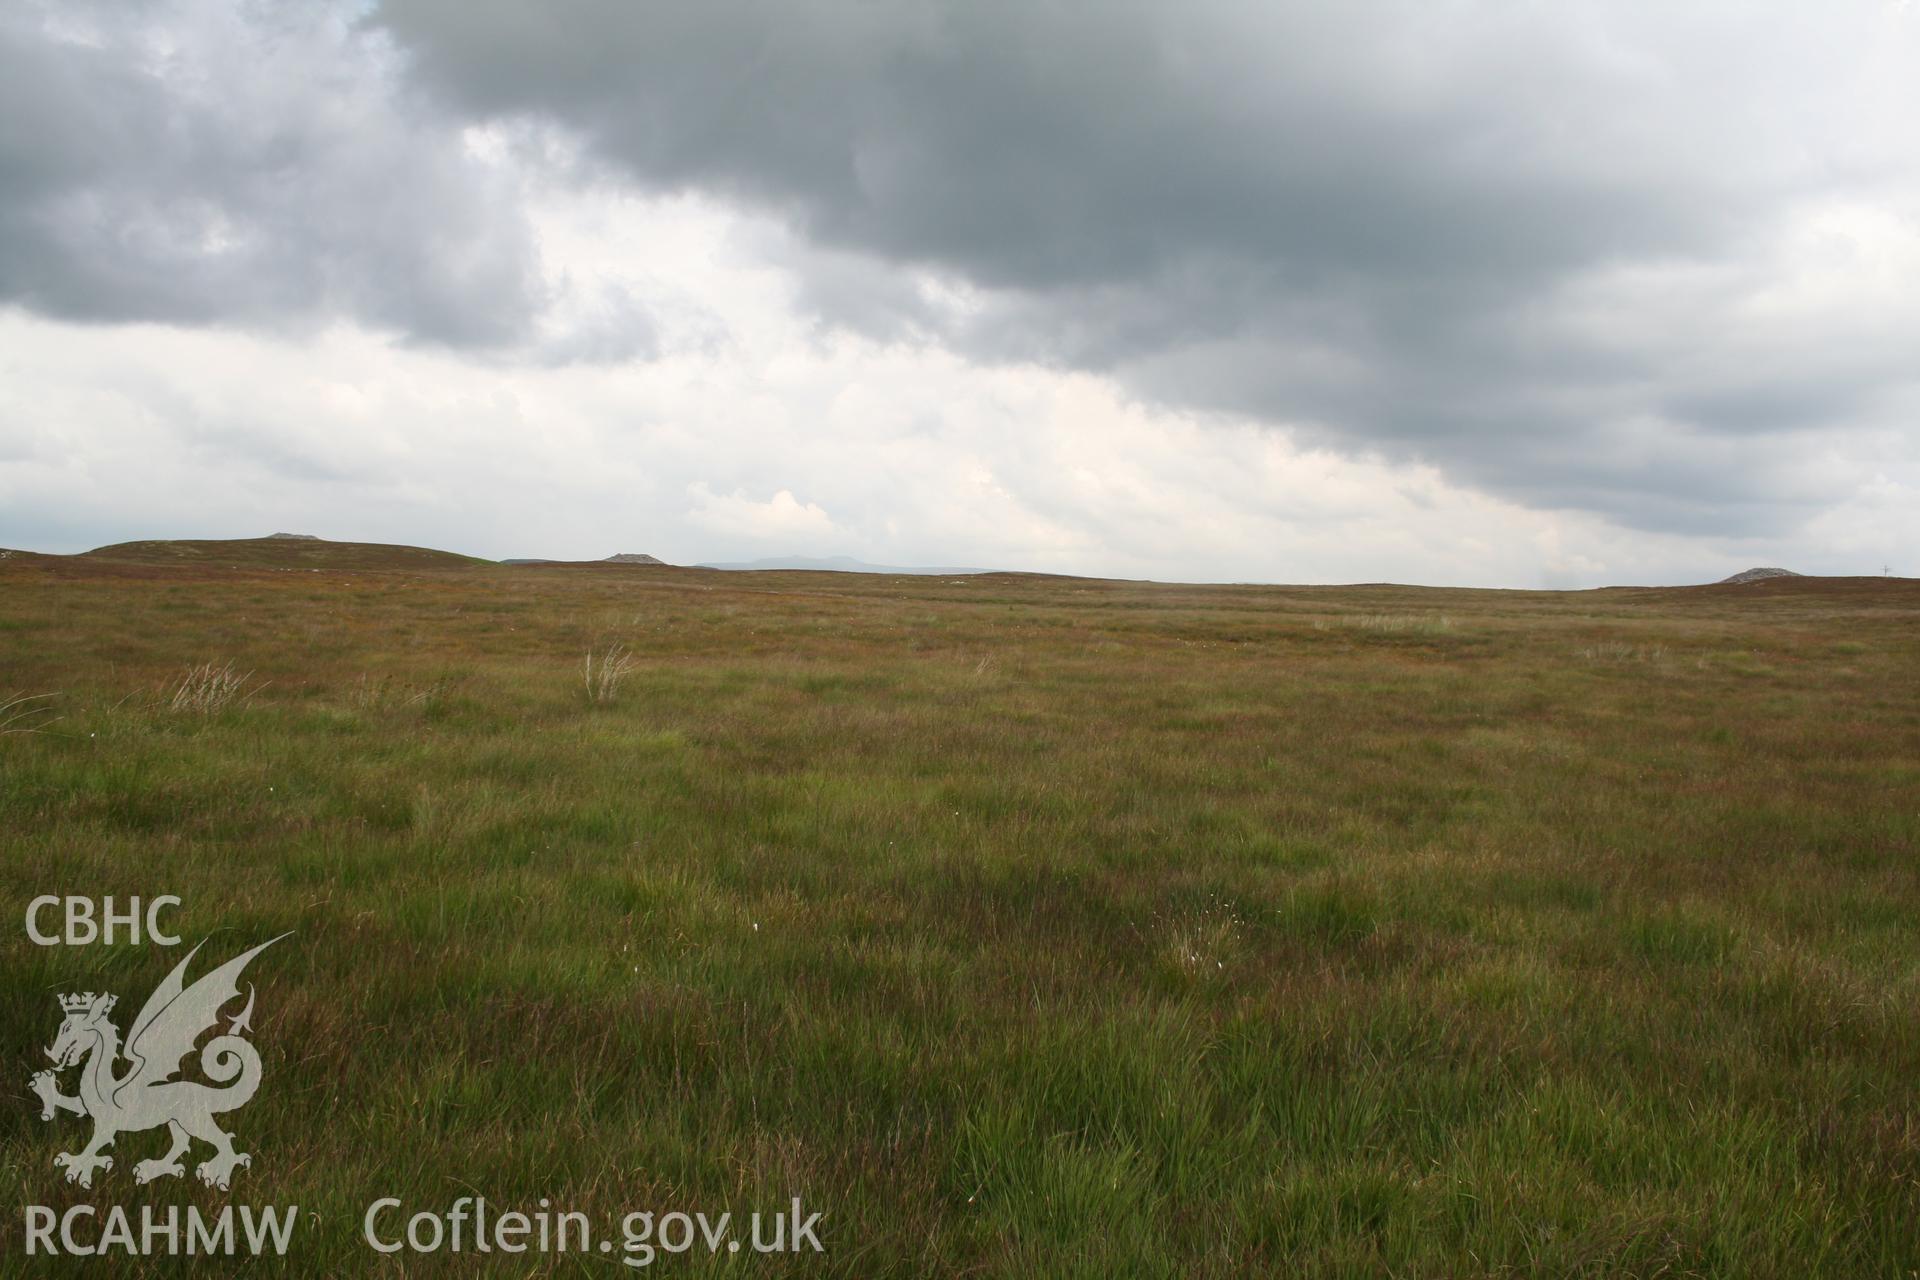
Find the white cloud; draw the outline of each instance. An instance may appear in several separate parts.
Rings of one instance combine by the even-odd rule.
[[[780,489],[765,501],[757,501],[738,490],[726,495],[715,495],[704,481],[695,481],[686,487],[693,504],[686,513],[691,524],[731,539],[742,539],[781,549],[797,547],[809,550],[825,541],[845,536],[825,510],[813,503],[801,503],[790,490]]]

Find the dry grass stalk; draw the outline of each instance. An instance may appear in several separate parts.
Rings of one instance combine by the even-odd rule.
[[[635,661],[631,653],[622,645],[614,642],[597,659],[592,649],[587,652],[584,663],[584,680],[588,701],[600,705],[611,704],[615,698],[620,684],[633,667]]]

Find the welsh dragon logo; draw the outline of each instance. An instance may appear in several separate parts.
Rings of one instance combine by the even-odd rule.
[[[229,1018],[227,1031],[209,1040],[199,1051],[199,1069],[214,1085],[173,1078],[205,1032],[218,1029],[222,1008],[239,996],[239,978],[246,965],[280,937],[254,948],[186,985],[184,972],[200,945],[196,945],[158,986],[131,1025],[124,1046],[110,1017],[118,997],[90,992],[60,996],[64,1019],[48,1054],[56,1068],[35,1073],[29,1084],[42,1101],[44,1121],[63,1111],[92,1117],[95,1127],[92,1139],[80,1152],[55,1154],[54,1161],[69,1181],[90,1188],[95,1170],[112,1170],[113,1158],[102,1153],[119,1135],[167,1126],[173,1144],[162,1158],[138,1161],[134,1169],[136,1183],[185,1174],[181,1158],[196,1137],[214,1147],[215,1153],[195,1168],[199,1180],[225,1191],[236,1168],[252,1163],[215,1121],[215,1116],[237,1110],[253,1098],[262,1077],[259,1053],[245,1038],[255,1004],[250,983],[245,1008]],[[58,1073],[81,1063],[77,1095],[60,1093]],[[128,1066],[116,1075],[115,1063],[123,1057]]]

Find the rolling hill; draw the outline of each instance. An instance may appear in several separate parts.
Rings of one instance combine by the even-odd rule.
[[[315,538],[278,535],[264,538],[221,540],[152,540],[111,544],[81,554],[77,559],[156,565],[265,568],[359,569],[442,569],[470,567],[491,563],[480,558],[421,547],[387,544],[331,541]]]

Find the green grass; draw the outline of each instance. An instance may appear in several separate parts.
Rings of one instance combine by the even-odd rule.
[[[823,1259],[661,1257],[670,1274],[1904,1276],[1920,1265],[1920,589],[1901,581],[1579,593],[1155,586],[1006,575],[943,579],[627,570],[302,571],[18,556],[0,563],[0,697],[55,692],[57,723],[0,739],[0,865],[15,924],[0,932],[0,1062],[13,1063],[0,1152],[13,1203],[221,1203],[196,1184],[133,1188],[128,1168],[161,1140],[136,1134],[92,1193],[64,1185],[50,1161],[87,1131],[74,1116],[44,1125],[24,1083],[58,1024],[57,992],[109,988],[135,1007],[179,956],[157,948],[35,948],[17,922],[37,892],[182,896],[181,931],[221,957],[292,928],[253,969],[266,1085],[231,1126],[255,1157],[232,1199],[302,1206],[295,1254],[258,1274],[476,1274],[475,1255],[377,1258],[358,1241],[360,1214],[382,1194],[435,1210],[477,1190],[502,1209],[549,1201],[610,1226],[627,1210],[824,1210]],[[232,663],[254,690],[206,713],[167,705],[189,668]],[[616,643],[636,660],[608,702],[587,697],[581,660]],[[498,1274],[616,1274],[604,1257],[495,1258]],[[12,1218],[0,1272],[25,1267]]]

